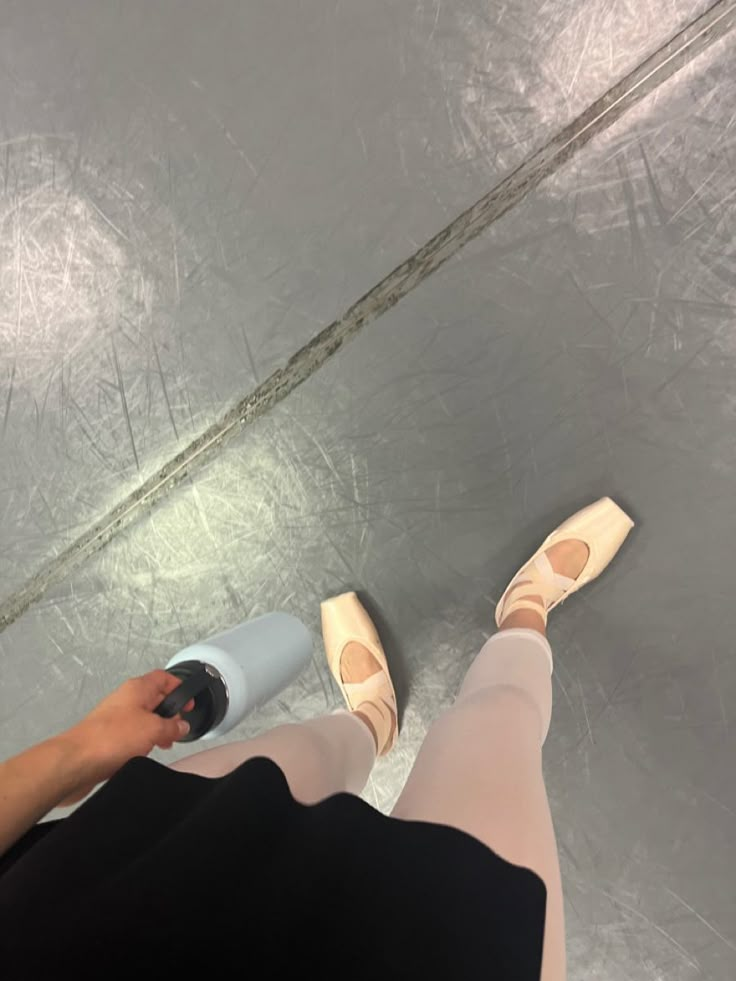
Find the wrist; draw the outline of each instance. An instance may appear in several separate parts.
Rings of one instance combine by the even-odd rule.
[[[86,785],[99,779],[97,775],[100,767],[95,754],[92,742],[77,725],[48,741],[52,751],[58,754],[59,770],[68,786],[67,793],[73,793],[79,786]]]

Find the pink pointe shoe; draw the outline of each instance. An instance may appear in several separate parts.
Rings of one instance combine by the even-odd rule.
[[[528,562],[518,572],[504,592],[496,608],[496,622],[499,627],[511,613],[524,609],[533,610],[546,622],[548,612],[578,590],[601,574],[615,556],[635,522],[610,498],[605,497],[581,510],[564,522],[550,534]],[[589,549],[587,561],[575,580],[555,572],[546,554],[553,545],[566,540],[582,541]],[[541,597],[542,605],[529,597]]]
[[[377,735],[379,755],[386,755],[395,744],[398,736],[398,718],[396,697],[386,658],[375,626],[354,592],[349,592],[323,602],[321,608],[323,636],[328,665],[332,674],[341,690],[350,711],[360,710],[361,714],[367,717]],[[351,643],[359,644],[371,654],[376,663],[376,671],[360,683],[347,683],[342,679],[341,662],[344,649]]]

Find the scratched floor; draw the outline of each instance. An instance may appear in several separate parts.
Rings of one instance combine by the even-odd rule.
[[[639,525],[613,569],[554,617],[556,713],[545,753],[566,888],[571,980],[726,981],[736,976],[736,861],[734,520],[736,473],[736,90],[734,4],[675,0],[482,3],[478,0],[231,2],[2,0],[0,26],[0,623],[0,755],[7,755],[69,723],[128,674],[161,664],[181,646],[269,608],[290,609],[317,631],[319,599],[349,587],[363,590],[383,631],[405,704],[403,738],[395,754],[376,769],[366,797],[388,810],[429,723],[446,704],[490,627],[494,600],[526,552],[570,510],[605,492],[627,504]],[[571,123],[571,160],[548,163],[503,215],[490,209],[478,236],[463,247],[463,210],[484,197],[504,201],[497,184]],[[243,736],[282,720],[305,718],[338,704],[317,644],[314,666],[281,698],[241,725]],[[448,225],[447,263],[427,262],[390,280],[403,299],[393,308],[378,282]],[[628,82],[626,111],[616,120],[606,99],[576,127],[579,114],[673,37],[656,64]],[[349,344],[306,347],[334,319]],[[256,405],[235,426],[226,411],[253,392]],[[296,355],[289,385],[268,379]],[[368,317],[345,314],[366,293]]]

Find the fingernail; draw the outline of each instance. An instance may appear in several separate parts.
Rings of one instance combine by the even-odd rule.
[[[179,734],[182,738],[187,735],[190,731],[190,725],[185,721],[179,721],[178,724]]]

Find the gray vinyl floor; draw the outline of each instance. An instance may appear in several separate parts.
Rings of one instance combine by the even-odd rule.
[[[180,647],[263,611],[284,608],[303,618],[317,636],[313,667],[278,699],[242,723],[239,735],[332,709],[339,697],[322,662],[318,625],[319,599],[351,587],[362,591],[382,630],[405,706],[399,749],[376,768],[365,796],[384,811],[391,807],[428,725],[446,705],[491,626],[494,601],[526,553],[574,508],[607,493],[629,508],[638,526],[610,572],[554,615],[555,714],[545,754],[566,890],[571,980],[728,981],[736,975],[736,683],[734,578],[736,461],[736,68],[736,2],[553,0],[538,2],[335,0],[0,2],[0,620],[0,755],[6,756],[68,724],[126,676],[162,664]],[[521,164],[529,181],[503,181]],[[600,97],[633,71],[614,99]]]

